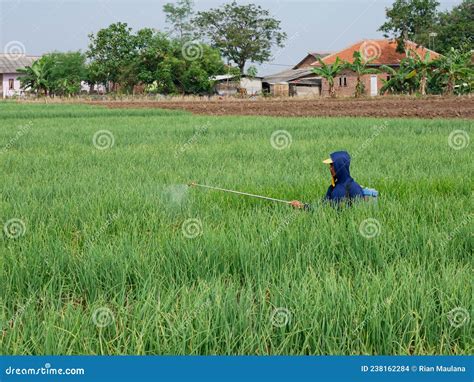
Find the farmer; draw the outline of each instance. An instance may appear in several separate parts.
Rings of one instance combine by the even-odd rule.
[[[328,189],[325,198],[325,200],[338,204],[342,201],[351,201],[356,198],[362,198],[364,195],[361,187],[350,175],[350,155],[345,151],[339,151],[331,154],[329,158],[323,161],[323,163],[328,164],[331,175],[331,184]],[[296,200],[289,203],[295,208],[299,208],[310,209],[309,205]]]

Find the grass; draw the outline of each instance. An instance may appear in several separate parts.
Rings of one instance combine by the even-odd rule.
[[[472,121],[347,118],[202,117],[179,112],[155,110],[109,110],[91,106],[0,103],[0,225],[11,229],[0,236],[0,354],[473,354],[472,320],[468,320],[473,308],[472,259],[472,145],[456,151],[447,144],[452,130],[463,130],[472,136]],[[329,184],[329,172],[321,162],[330,152],[344,148],[353,155],[352,174],[360,184],[377,188],[381,195],[377,203],[360,203],[349,209],[336,210],[320,202]],[[313,212],[292,211],[288,206],[186,187],[188,180],[286,199],[297,199],[314,203]],[[271,134],[279,129],[289,132],[293,141],[287,149],[275,150],[270,143]],[[95,132],[106,129],[112,133],[115,145],[102,151],[92,143]],[[19,232],[6,223],[12,218],[20,219]],[[361,234],[375,227],[375,237]],[[365,219],[375,219],[373,227],[366,227]]]

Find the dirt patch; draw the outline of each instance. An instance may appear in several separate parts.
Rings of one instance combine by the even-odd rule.
[[[181,101],[177,100],[171,101],[105,101],[89,102],[93,104],[104,105],[111,108],[154,108],[186,110],[195,114],[208,115],[252,115],[302,117],[326,116],[331,117],[380,117],[435,118],[459,118],[470,119],[474,118],[474,99],[466,97],[434,98],[415,99],[410,97],[404,98],[381,97],[373,99],[330,99],[308,100],[287,99],[281,100],[223,100]]]

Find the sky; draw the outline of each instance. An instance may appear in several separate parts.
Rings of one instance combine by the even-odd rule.
[[[15,49],[31,55],[39,55],[53,51],[87,50],[88,35],[115,22],[125,22],[134,29],[148,27],[165,30],[165,18],[162,10],[163,4],[173,0],[0,0],[0,52]],[[274,48],[272,61],[257,66],[260,75],[266,75],[286,69],[297,63],[309,52],[333,52],[344,48],[362,39],[374,39],[384,37],[376,30],[385,22],[385,8],[392,4],[392,0],[266,0],[244,1],[236,0],[240,4],[255,3],[270,11],[273,16],[281,21],[282,30],[286,32],[288,36],[284,49]],[[231,0],[195,0],[196,11],[214,8]],[[440,10],[450,9],[454,6],[460,4],[461,0],[440,0]]]

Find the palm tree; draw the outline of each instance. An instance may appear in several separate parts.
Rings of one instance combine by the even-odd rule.
[[[32,65],[18,70],[18,72],[24,74],[20,79],[22,89],[30,89],[39,95],[42,90],[46,96],[48,93],[49,85],[47,79],[47,63],[42,57],[32,63]]]
[[[334,98],[336,95],[334,87],[334,80],[337,75],[345,68],[338,56],[333,64],[329,65],[324,62],[318,57],[318,61],[321,66],[312,69],[312,72],[317,75],[322,77],[328,81],[329,88],[329,92],[330,96]]]
[[[376,74],[380,72],[374,68],[369,68],[368,66],[375,58],[375,57],[371,59],[367,60],[362,60],[362,54],[358,51],[354,51],[353,56],[353,63],[347,62],[344,63],[344,68],[349,69],[356,74],[357,81],[355,89],[355,97],[357,98],[361,96],[365,91],[365,87],[362,81],[362,76],[370,74]]]

